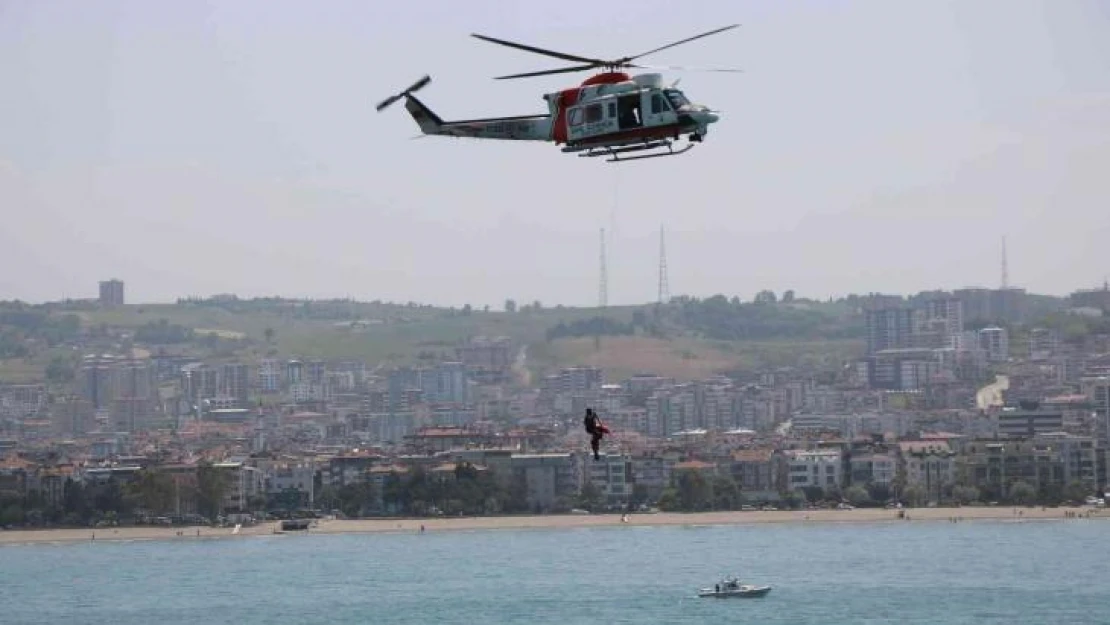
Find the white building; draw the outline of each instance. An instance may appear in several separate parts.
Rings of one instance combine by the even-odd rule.
[[[585,459],[588,465],[587,472],[588,478],[593,484],[605,497],[607,501],[626,500],[631,496],[634,484],[632,477],[632,466],[630,457],[617,454],[604,454],[599,461],[594,461],[592,457]]]
[[[1009,354],[1009,347],[1008,334],[1006,329],[998,327],[988,327],[979,330],[979,340],[981,348],[986,351],[988,359],[992,362],[1002,362],[1008,360]]]
[[[789,450],[784,453],[787,469],[787,484],[789,489],[796,490],[804,488],[817,487],[827,491],[839,489],[842,483],[842,455],[840,450]]]
[[[1094,416],[1096,423],[1095,434],[1104,444],[1110,441],[1110,377],[1101,376],[1082,378],[1080,384],[1081,392],[1088,397],[1094,407]]]
[[[264,493],[264,481],[262,472],[256,467],[247,465],[239,460],[230,460],[230,461],[214,464],[213,467],[225,472],[229,476],[227,480],[223,506],[225,510],[233,510],[241,512],[248,512],[252,498]]]
[[[259,388],[264,393],[275,393],[280,391],[282,386],[282,364],[276,360],[270,359],[260,361],[257,371]]]
[[[265,491],[267,495],[276,495],[289,491],[296,491],[302,495],[311,507],[314,500],[315,480],[316,468],[311,461],[293,463],[273,464],[265,469]]]

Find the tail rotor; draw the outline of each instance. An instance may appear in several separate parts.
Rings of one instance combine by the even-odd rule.
[[[397,101],[408,96],[413,93],[421,89],[431,82],[430,75],[425,75],[405,90],[397,94],[387,98],[376,105],[376,110],[380,112]]]

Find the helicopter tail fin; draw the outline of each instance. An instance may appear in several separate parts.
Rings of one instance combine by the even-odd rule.
[[[426,134],[439,134],[444,124],[442,119],[415,96],[409,94],[406,99],[405,106],[419,126],[422,132]]]

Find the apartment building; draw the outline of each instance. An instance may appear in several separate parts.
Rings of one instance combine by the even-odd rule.
[[[1097,477],[1097,450],[1094,438],[1060,434],[1040,435],[1027,439],[1001,440],[968,440],[961,443],[956,467],[957,483],[973,486],[994,496],[1005,497],[1016,482],[1024,482],[1038,490],[1049,488],[1061,489],[1075,481],[1094,488]]]
[[[956,454],[946,440],[924,440],[920,441],[903,441],[898,444],[899,452],[899,470],[904,479],[905,488],[915,487],[925,493],[925,501],[940,501],[951,487],[955,485],[956,471]]]
[[[541,513],[551,511],[560,501],[569,501],[579,492],[582,481],[581,463],[574,453],[551,453],[549,454],[515,454],[511,457],[510,466],[515,475],[522,475],[527,486],[527,498],[530,508]]]
[[[820,488],[826,492],[839,490],[843,483],[842,452],[838,450],[785,450],[782,454],[782,467],[785,474],[780,481],[788,490],[797,490],[807,488]]]

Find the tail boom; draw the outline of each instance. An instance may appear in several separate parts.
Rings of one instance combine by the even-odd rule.
[[[552,136],[552,117],[548,115],[535,115],[450,121],[444,121],[415,96],[407,94],[405,106],[424,134],[485,139],[535,141],[550,141]]]

